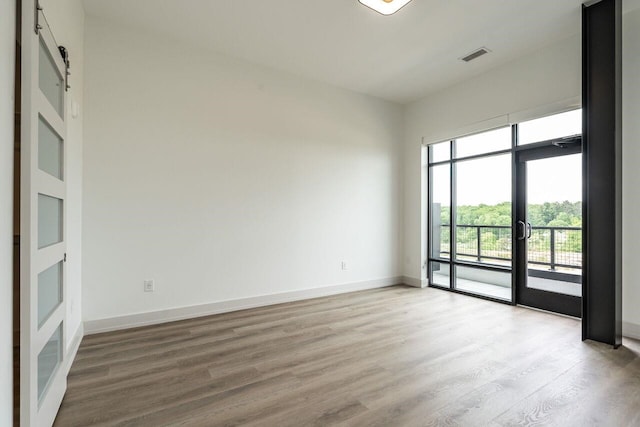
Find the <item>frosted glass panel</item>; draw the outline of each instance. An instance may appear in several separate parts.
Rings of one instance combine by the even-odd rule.
[[[59,262],[38,275],[38,320],[40,327],[43,323],[53,311],[62,301],[62,291],[63,269],[62,262]]]
[[[38,196],[38,247],[41,248],[62,242],[63,238],[63,200],[40,194]]]
[[[49,52],[43,40],[40,38],[39,61],[39,87],[42,92],[61,117],[63,116],[64,98],[64,83],[63,78],[59,73],[54,61]]]
[[[38,356],[38,364],[37,368],[38,378],[38,398],[40,402],[44,396],[46,389],[56,370],[60,364],[62,356],[62,322],[55,331],[52,336],[42,349]]]
[[[63,141],[44,120],[40,116],[39,120],[38,139],[38,161],[39,169],[59,179],[63,179]]]

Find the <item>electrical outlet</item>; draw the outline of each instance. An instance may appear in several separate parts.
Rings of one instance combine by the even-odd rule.
[[[348,270],[347,262],[346,261],[342,261],[341,266],[342,270],[346,271],[347,270]]]
[[[147,292],[154,292],[155,290],[154,280],[144,280],[144,291]]]

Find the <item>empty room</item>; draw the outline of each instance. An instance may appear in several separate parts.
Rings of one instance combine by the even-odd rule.
[[[109,426],[640,426],[640,75],[640,0],[272,0],[0,0],[0,426],[30,427]]]

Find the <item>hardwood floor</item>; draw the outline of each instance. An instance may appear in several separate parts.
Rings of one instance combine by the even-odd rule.
[[[576,320],[431,289],[392,287],[248,310],[203,318],[85,337],[70,374],[68,390],[54,426],[240,426],[481,426],[544,425],[569,426],[640,426],[640,343],[629,341],[620,349],[580,340],[580,323]]]

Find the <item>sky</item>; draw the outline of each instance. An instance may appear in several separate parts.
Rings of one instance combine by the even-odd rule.
[[[459,206],[484,204],[491,205],[511,201],[511,154],[507,154],[478,159],[457,162],[457,202]],[[527,162],[527,192],[528,202],[532,204],[540,204],[545,202],[582,201],[582,177],[581,154],[571,155]],[[581,134],[581,110],[568,112],[519,124],[519,144],[521,145],[568,135]],[[509,148],[511,144],[511,128],[508,127],[457,140],[457,155],[461,157]],[[432,167],[434,176],[433,195],[434,202],[449,206],[449,165]],[[433,150],[435,161],[448,159],[448,143],[435,145]]]

